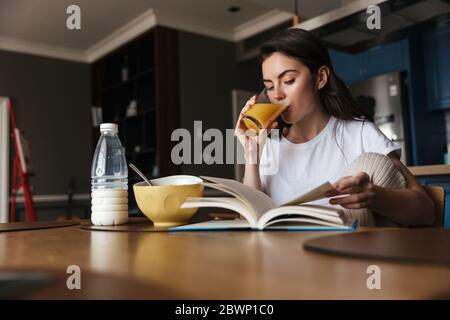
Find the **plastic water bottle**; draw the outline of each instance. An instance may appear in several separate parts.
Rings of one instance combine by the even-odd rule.
[[[91,202],[92,206],[91,221],[94,225],[114,225],[123,224],[128,222],[128,173],[125,155],[125,151],[118,136],[118,125],[113,123],[102,123],[100,127],[101,136],[96,147],[92,163],[91,172]]]

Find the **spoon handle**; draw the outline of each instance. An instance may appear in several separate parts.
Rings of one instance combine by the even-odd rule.
[[[150,186],[152,186],[151,182],[147,178],[136,166],[130,163],[129,166],[142,178],[143,178],[146,183]]]

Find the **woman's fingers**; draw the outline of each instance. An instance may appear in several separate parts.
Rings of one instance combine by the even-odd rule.
[[[255,95],[248,100],[245,105],[242,109],[239,115],[237,122],[235,126],[235,135],[239,136],[240,134],[241,136],[242,132],[240,132],[236,129],[240,129],[240,130],[245,132],[246,128],[241,121],[242,118],[245,112],[249,109],[250,109],[253,104],[255,104],[256,100],[256,95]]]
[[[267,131],[266,129],[262,129],[259,131],[258,138],[258,143],[260,146],[264,145],[267,138]]]
[[[336,190],[340,192],[345,189],[347,189],[353,187],[358,186],[359,182],[354,176],[346,176],[348,177],[343,177],[338,180],[334,185]]]
[[[347,190],[351,188],[355,188],[363,186],[367,183],[370,182],[370,177],[364,172],[359,172],[359,173],[353,176],[349,176],[343,177],[337,181],[334,185],[336,189],[340,192]]]
[[[247,101],[245,105],[242,109],[240,115],[241,116],[248,110],[252,107],[251,106],[255,104],[256,100],[256,96],[251,97],[248,101]]]
[[[352,194],[361,192],[364,189],[358,185],[359,186],[350,187],[342,189],[337,190],[332,194],[328,196],[330,197],[336,195]]]
[[[356,209],[369,208],[371,206],[372,202],[370,201],[367,201],[358,203],[350,204],[346,204],[342,205],[344,208],[349,209]]]
[[[330,199],[329,203],[331,204],[342,205],[342,206],[348,208],[345,206],[354,206],[358,207],[358,203],[360,205],[368,202],[370,203],[374,195],[375,194],[371,191],[367,191],[359,193],[358,193],[343,197],[335,198]]]
[[[338,195],[349,194],[348,196],[338,197],[330,199],[329,203],[331,204],[340,205],[345,208],[349,209],[353,209],[366,208],[371,206],[374,195],[374,191],[371,183],[370,182],[370,178],[366,172],[360,172],[353,176],[347,176],[340,179],[335,183],[335,189],[327,193],[327,195],[332,197]]]
[[[331,189],[333,190],[328,191],[325,193],[325,197],[332,197],[338,195],[342,194],[341,193],[335,189]]]

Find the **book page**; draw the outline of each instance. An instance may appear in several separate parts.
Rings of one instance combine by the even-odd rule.
[[[258,190],[231,179],[219,178],[215,177],[201,176],[202,179],[214,182],[225,187],[232,190],[239,195],[240,198],[244,200],[247,205],[252,208],[253,215],[254,221],[258,221],[261,216],[266,212],[275,207],[274,203],[272,201],[269,196],[262,192]]]
[[[179,226],[169,228],[169,231],[199,231],[228,230],[250,229],[251,228],[248,222],[244,220],[238,219],[232,220],[213,220],[202,222],[191,224]]]
[[[238,199],[231,197],[188,197],[185,201],[180,208],[189,208],[210,207],[214,207],[228,209],[239,213],[246,219],[248,224],[252,225],[256,225],[257,220],[254,220],[253,214],[249,208],[241,201]]]
[[[276,208],[271,210],[264,215],[258,222],[258,228],[264,227],[268,222],[272,220],[276,220],[276,217],[280,216],[280,218],[284,219],[287,217],[284,215],[292,215],[292,219],[299,216],[308,216],[314,218],[318,220],[325,220],[338,223],[339,222],[342,224],[346,222],[346,217],[344,213],[341,208],[335,207],[328,207],[316,205],[310,205],[302,204],[304,205],[285,206]]]
[[[241,195],[232,189],[223,185],[220,185],[216,183],[213,183],[203,182],[203,185],[206,187],[212,188],[223,192],[228,194],[234,197],[242,202],[242,206],[243,205],[247,206],[250,211],[253,211],[253,209],[245,198]]]
[[[326,221],[334,223],[343,224],[347,221],[346,217],[344,213],[341,208],[335,207],[329,207],[317,205],[310,205],[305,204],[301,205],[286,206],[275,208],[267,212],[258,222],[258,227],[259,229],[263,228],[267,225],[272,224],[273,221],[278,221],[277,216],[281,219],[285,220],[309,217],[316,220],[319,224],[322,221]],[[285,215],[291,215],[289,217]]]
[[[317,200],[324,198],[326,193],[334,189],[333,185],[329,182],[325,182],[317,187],[302,195],[288,202],[281,205],[281,206],[292,205],[300,204]]]
[[[344,224],[339,224],[330,222],[322,221],[317,221],[313,219],[303,218],[296,219],[284,219],[270,222],[266,225],[264,229],[270,230],[274,230],[278,229],[283,230],[324,230],[337,231],[348,230],[348,231],[356,229],[354,221]]]

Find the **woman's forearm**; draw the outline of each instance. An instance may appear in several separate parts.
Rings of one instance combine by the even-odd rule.
[[[243,181],[244,184],[262,191],[262,187],[260,177],[259,170],[259,166],[260,160],[259,153],[260,149],[257,145],[255,146],[250,144],[244,149],[245,163],[245,169]]]
[[[371,208],[374,211],[400,224],[412,226],[415,225],[429,225],[433,223],[436,218],[436,213],[434,204],[427,195],[419,191],[411,189],[390,189],[378,186],[374,186],[374,197]]]
[[[250,186],[259,190],[262,191],[262,189],[259,171],[259,164],[245,164],[245,170],[243,182],[246,185]]]

